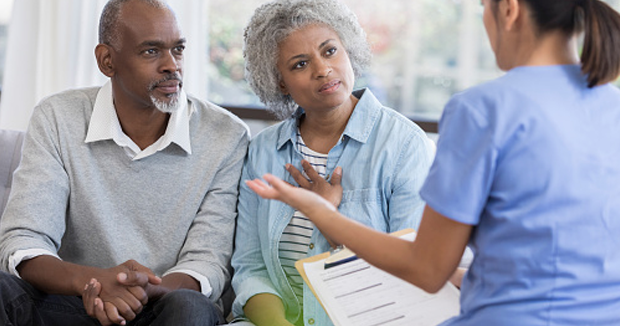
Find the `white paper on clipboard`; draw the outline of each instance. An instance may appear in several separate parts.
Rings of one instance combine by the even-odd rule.
[[[332,321],[337,326],[377,326],[381,325],[392,326],[425,326],[436,325],[450,318],[459,314],[459,292],[451,283],[447,283],[440,291],[434,294],[430,294],[409,283],[387,273],[369,264],[362,259],[358,259],[326,269],[324,268],[325,258],[312,262],[304,263],[304,269],[308,280],[311,284],[315,293]],[[401,237],[411,240],[414,236],[409,234]]]

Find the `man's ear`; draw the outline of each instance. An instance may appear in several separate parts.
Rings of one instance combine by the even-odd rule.
[[[96,59],[99,69],[105,76],[109,77],[113,77],[115,71],[112,58],[112,50],[110,46],[105,44],[98,44],[95,49],[95,55]]]
[[[520,19],[520,15],[523,14],[521,3],[517,0],[501,0],[499,6],[499,15],[500,21],[503,26],[504,30],[508,31],[512,31],[516,27],[518,22]]]
[[[289,93],[286,86],[283,81],[280,81],[279,84],[280,91],[285,95],[289,95]]]

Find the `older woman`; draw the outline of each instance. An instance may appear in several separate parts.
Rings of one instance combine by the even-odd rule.
[[[252,141],[241,180],[251,180],[269,172],[291,183],[317,192],[334,204],[342,213],[367,226],[386,233],[406,228],[417,228],[424,204],[418,193],[432,161],[433,144],[419,127],[395,111],[381,105],[369,89],[353,90],[355,79],[369,62],[370,52],[365,35],[355,16],[345,5],[333,0],[277,0],[258,7],[245,31],[246,74],[250,85],[267,107],[284,121],[263,131]],[[233,286],[237,295],[233,308],[235,316],[245,316],[258,325],[332,325],[309,289],[302,281],[294,266],[296,260],[330,250],[330,243],[303,214],[280,202],[262,200],[242,182],[240,192],[236,247],[232,262],[234,269]]]
[[[504,76],[455,95],[446,107],[440,125],[441,135],[436,158],[421,193],[428,203],[415,242],[409,242],[382,234],[353,222],[338,213],[332,205],[312,192],[292,187],[273,176],[263,176],[272,188],[257,179],[248,184],[264,197],[282,200],[302,211],[324,232],[344,244],[374,265],[432,292],[441,288],[455,268],[468,240],[475,249],[476,257],[463,282],[461,297],[461,314],[441,325],[620,325],[620,256],[618,252],[620,228],[620,152],[617,147],[620,140],[620,90],[611,84],[620,74],[620,14],[600,0],[483,0],[483,22],[499,68],[508,71]],[[580,38],[584,44],[580,59],[577,45]]]

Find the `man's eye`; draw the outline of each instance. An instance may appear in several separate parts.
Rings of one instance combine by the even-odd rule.
[[[143,52],[143,53],[147,55],[152,55],[157,54],[157,50],[155,49],[148,49]]]
[[[175,47],[175,51],[179,53],[181,53],[185,50],[185,46],[184,45],[180,45],[180,46]]]

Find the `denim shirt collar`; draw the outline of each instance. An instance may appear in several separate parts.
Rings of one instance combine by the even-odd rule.
[[[380,103],[368,88],[364,88],[353,92],[353,95],[359,99],[359,100],[353,111],[345,129],[343,135],[361,143],[366,143],[379,115],[380,111],[372,108],[383,106]],[[299,106],[293,116],[285,121],[277,140],[277,149],[279,150],[288,142],[295,143],[298,126],[298,120],[304,113],[304,109]]]

